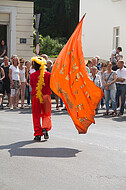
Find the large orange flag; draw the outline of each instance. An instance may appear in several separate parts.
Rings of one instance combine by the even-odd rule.
[[[50,80],[51,88],[54,93],[61,97],[79,133],[86,133],[88,128],[90,124],[95,123],[94,119],[95,115],[95,110],[100,100],[103,96],[103,93],[101,89],[95,85],[93,81],[91,81],[88,75],[87,70],[85,64],[82,48],[82,44],[81,40],[82,34],[82,27],[84,16],[83,17],[79,23],[71,37],[60,53],[53,67],[51,74],[51,82]]]

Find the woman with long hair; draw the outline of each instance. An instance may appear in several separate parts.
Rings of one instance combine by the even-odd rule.
[[[112,70],[112,64],[110,61],[107,65],[107,71],[104,72],[103,77],[103,82],[105,87],[104,91],[105,99],[106,109],[106,113],[102,115],[109,115],[109,101],[111,97],[111,99],[113,112],[111,113],[110,114],[110,115],[115,116],[117,115],[116,106],[116,85],[115,83],[117,79],[117,75],[115,71]]]
[[[27,73],[27,69],[25,65],[24,67],[24,59],[22,58],[18,61],[20,62],[19,65],[20,79],[21,84],[18,94],[18,103],[19,101],[20,89],[21,91],[21,109],[25,108],[24,107],[25,92],[26,83],[27,79],[26,78],[28,74]],[[18,107],[18,104],[17,105]]]
[[[11,96],[10,101],[11,99],[11,104],[10,108],[11,110],[16,109],[17,109],[18,103],[18,95],[20,84],[21,86],[20,79],[20,73],[18,65],[19,65],[19,61],[18,57],[15,56],[13,59],[13,65],[10,66],[9,71],[9,76],[11,84]]]

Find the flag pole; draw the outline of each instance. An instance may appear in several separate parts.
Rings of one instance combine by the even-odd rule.
[[[86,13],[85,13],[82,18],[81,21],[83,20],[86,15]]]

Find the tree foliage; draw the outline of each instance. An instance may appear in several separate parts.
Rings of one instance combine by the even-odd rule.
[[[65,43],[65,39],[63,38],[58,38],[52,39],[49,35],[45,37],[43,37],[40,33],[39,38],[39,49],[40,49],[39,53],[42,54],[46,54],[51,57],[57,57],[58,53],[59,54],[63,47]],[[35,45],[36,38],[35,29],[33,33],[34,39],[34,53],[36,53],[36,43]]]
[[[41,13],[40,26],[39,31],[43,36],[47,36],[48,35],[54,38],[55,37],[65,37],[68,39],[74,30],[78,22],[79,18],[79,0],[45,0],[37,0],[35,3],[35,13]]]

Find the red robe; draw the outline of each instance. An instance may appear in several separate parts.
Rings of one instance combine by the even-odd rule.
[[[32,103],[32,114],[33,118],[34,132],[34,136],[38,136],[36,135],[42,136],[43,134],[42,129],[44,129],[44,128],[48,131],[50,130],[52,126],[51,119],[51,101],[50,94],[51,96],[50,83],[50,78],[51,74],[49,72],[45,71],[44,75],[44,79],[45,87],[44,85],[42,89],[43,99],[43,104],[41,104],[39,100],[36,96],[36,87],[38,82],[38,78],[40,74],[40,70],[37,70],[37,71],[31,74],[30,77],[30,82],[32,89],[31,95],[33,96]],[[42,127],[41,124],[41,116],[42,118]]]

